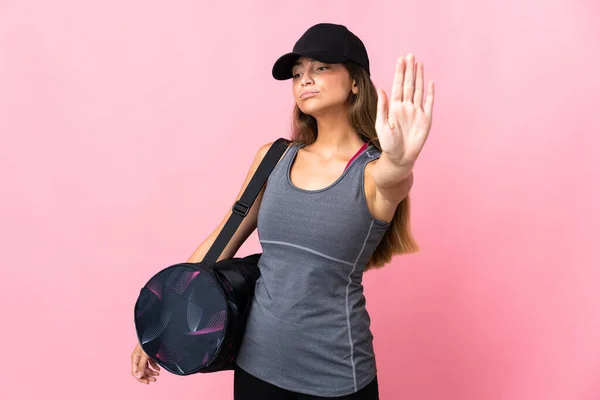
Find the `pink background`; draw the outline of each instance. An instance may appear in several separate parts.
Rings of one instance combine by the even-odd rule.
[[[412,52],[425,63],[426,78],[436,80],[437,93],[432,134],[415,170],[413,229],[423,251],[395,259],[390,266],[365,276],[368,306],[372,315],[382,399],[591,400],[600,398],[600,252],[597,245],[600,200],[597,157],[600,153],[598,50],[600,8],[594,0],[508,1],[497,2],[428,0],[416,2],[306,1],[296,2],[250,1],[225,2],[159,1],[0,0],[0,178],[2,183],[0,300],[2,305],[0,399],[89,399],[164,398],[232,399],[232,372],[183,377],[162,373],[158,384],[141,385],[130,374],[130,355],[134,345],[133,306],[142,284],[162,267],[185,260],[219,222],[230,207],[258,146],[287,135],[292,101],[289,82],[277,82],[269,76],[272,64],[311,24],[324,21],[343,23],[363,39],[370,53],[374,82],[389,91],[396,57]],[[237,255],[261,250],[254,233]]]

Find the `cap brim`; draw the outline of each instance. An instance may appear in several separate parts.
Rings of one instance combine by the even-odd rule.
[[[292,68],[299,57],[304,56],[325,63],[340,63],[348,60],[346,57],[342,55],[332,53],[328,51],[318,50],[313,51],[295,52],[287,53],[280,57],[273,65],[272,74],[276,80],[286,80],[292,78]]]

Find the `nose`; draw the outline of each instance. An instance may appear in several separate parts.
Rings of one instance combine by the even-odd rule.
[[[303,72],[301,79],[301,85],[303,86],[310,85],[314,83],[310,70]]]

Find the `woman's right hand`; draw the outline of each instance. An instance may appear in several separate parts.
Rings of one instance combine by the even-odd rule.
[[[132,370],[132,374],[136,380],[142,383],[149,384],[149,382],[156,382],[156,378],[159,374],[160,368],[157,363],[146,354],[137,342],[136,345],[131,356],[132,364],[131,363]]]

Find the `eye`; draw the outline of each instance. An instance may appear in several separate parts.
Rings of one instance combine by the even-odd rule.
[[[328,69],[330,68],[326,66],[320,66],[322,67],[318,67],[317,70],[321,70]]]

